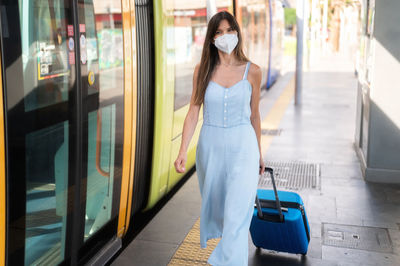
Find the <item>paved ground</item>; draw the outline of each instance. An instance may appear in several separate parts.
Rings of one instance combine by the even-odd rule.
[[[400,265],[400,186],[368,183],[363,180],[358,159],[353,146],[355,129],[356,81],[352,64],[342,57],[330,55],[318,61],[308,72],[304,73],[304,84],[301,107],[294,106],[293,101],[289,104],[279,125],[282,134],[273,138],[264,156],[265,161],[314,163],[320,166],[320,188],[296,190],[303,197],[311,228],[311,240],[307,257],[256,249],[249,238],[249,265]],[[196,174],[194,174],[113,263],[113,265],[167,265],[199,217],[201,203]],[[371,248],[374,241],[386,247],[385,252],[379,252],[357,248],[347,248],[328,245],[322,238],[326,235],[338,233],[339,229],[324,234],[322,230],[330,224],[349,226],[350,233],[363,229],[369,234],[374,228],[381,228],[382,235],[373,235],[372,240],[361,234],[352,236],[365,244],[371,240]],[[293,77],[293,73],[287,73],[272,90],[264,94],[260,105],[262,117],[266,116],[289,81]],[[200,258],[197,263],[185,263],[188,265],[205,263]],[[389,242],[385,243],[384,234],[389,236]]]

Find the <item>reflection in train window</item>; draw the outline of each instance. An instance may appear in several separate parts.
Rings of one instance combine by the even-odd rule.
[[[67,25],[65,25],[65,16],[64,1],[54,0],[50,1],[46,0],[37,0],[33,1],[23,0],[19,0],[20,8],[20,18],[22,45],[22,56],[24,76],[25,110],[28,111],[47,106],[64,101],[68,99],[68,81],[70,73],[68,58],[67,31]]]
[[[69,122],[60,117],[48,112],[41,112],[39,117],[34,111],[38,109],[68,101],[68,91],[71,86],[70,69],[68,61],[67,32],[66,17],[69,12],[68,7],[64,7],[64,1],[56,0],[19,0],[22,59],[21,79],[23,80],[23,88],[8,88],[8,91],[23,90],[23,110],[25,114],[34,113],[30,118],[45,121],[41,126],[39,122],[33,125],[38,126],[23,134],[26,143],[22,145],[25,157],[25,169],[26,195],[25,236],[25,265],[37,265],[50,264],[55,265],[64,259],[67,208],[68,186]],[[67,102],[63,108],[69,108]]]
[[[114,181],[120,175],[120,171],[114,171],[117,166],[120,170],[120,165],[116,161],[116,156],[120,157],[121,149],[116,150],[116,146],[122,142],[122,136],[116,134],[117,123],[117,113],[121,115],[123,106],[122,98],[124,81],[123,70],[123,43],[121,1],[117,0],[109,1],[93,0],[85,0],[84,13],[84,18],[86,38],[86,47],[87,57],[87,73],[93,73],[96,81],[88,87],[89,99],[97,101],[98,105],[95,110],[91,109],[88,114],[88,144],[87,167],[87,187],[85,221],[85,240],[89,239],[92,235],[113,218],[112,211]]]
[[[115,0],[111,1],[89,0],[85,0],[85,15],[86,37],[87,64],[88,70],[98,74],[100,87],[99,89],[94,86],[89,87],[89,94],[100,92],[100,98],[103,92],[117,88],[121,91],[123,80],[123,43],[122,24],[121,1]]]
[[[26,137],[26,182],[27,186],[26,197],[26,214],[25,265],[55,264],[63,260],[64,256],[66,224],[67,190],[68,186],[68,123],[64,122],[28,134]]]
[[[85,240],[98,230],[108,221],[111,219],[112,198],[114,175],[115,141],[115,104],[90,113],[89,112],[88,138],[89,136],[88,159],[87,196],[86,201],[85,232]]]

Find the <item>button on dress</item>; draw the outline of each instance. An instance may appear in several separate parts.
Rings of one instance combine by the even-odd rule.
[[[212,265],[223,265],[236,266],[248,265],[248,233],[253,212],[259,173],[259,160],[260,156],[256,134],[250,120],[251,110],[250,103],[252,91],[252,87],[247,78],[250,62],[248,62],[242,80],[227,89],[211,80],[207,86],[204,99],[203,114],[203,124],[201,129],[196,152],[196,167],[200,191],[202,199],[200,219],[200,246],[205,248],[209,239],[222,237],[220,241],[208,259],[208,263]]]

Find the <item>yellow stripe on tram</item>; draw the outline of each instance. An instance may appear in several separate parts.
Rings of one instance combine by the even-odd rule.
[[[185,265],[203,265],[207,264],[207,260],[211,253],[217,245],[220,239],[212,239],[207,242],[207,248],[201,250],[200,243],[200,219],[199,217],[189,232],[171,259],[168,265],[170,266]],[[289,104],[293,98],[294,92],[294,78],[292,78],[279,97],[270,111],[261,124],[261,128],[266,129],[277,129]],[[263,155],[265,154],[272,141],[273,136],[262,136],[261,139]]]
[[[132,51],[131,58],[132,62],[131,63],[132,67],[131,72],[131,79],[132,88],[131,99],[132,99],[130,108],[132,113],[132,123],[131,142],[130,173],[130,180],[128,190],[128,194],[127,211],[125,223],[125,234],[130,223],[132,203],[133,191],[135,165],[136,137],[137,113],[137,64],[136,57],[137,59],[136,36],[136,31],[135,2],[134,0],[130,0],[130,25],[131,29],[130,31],[132,35],[131,38],[132,41],[131,46]]]
[[[0,66],[0,265],[5,265],[6,229],[6,183],[5,160],[5,142],[4,121],[4,115],[3,94],[1,70],[1,64]],[[0,57],[0,63],[1,61],[1,55]]]
[[[133,56],[132,51],[135,51],[132,46],[132,40],[136,40],[130,35],[135,33],[131,30],[134,25],[132,27],[132,16],[134,16],[134,6],[131,0],[122,0],[122,10],[124,49],[124,135],[123,158],[123,164],[121,185],[120,206],[119,211],[118,230],[117,234],[119,238],[125,234],[129,225],[130,217],[130,211],[132,198],[133,182],[134,155],[135,147],[136,117],[136,62],[133,62],[132,57]]]
[[[137,76],[137,64],[136,57],[137,59],[136,36],[136,29],[135,4],[135,0],[130,0],[130,25],[131,29],[130,31],[132,35],[130,40],[133,40],[131,44],[132,54],[131,53],[132,66],[131,73],[132,93],[131,97],[132,99],[131,106],[132,118],[131,146],[130,171],[130,179],[128,191],[128,202],[126,219],[125,228],[125,234],[130,223],[132,204],[133,190],[135,167],[134,169],[135,164],[136,148],[136,137],[137,113]]]

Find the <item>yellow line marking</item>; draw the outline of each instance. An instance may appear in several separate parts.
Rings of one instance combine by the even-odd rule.
[[[268,114],[261,123],[261,129],[277,129],[282,119],[287,108],[293,97],[294,93],[294,89],[295,81],[294,76],[279,97],[272,108]],[[274,136],[268,135],[261,135],[262,151],[264,155],[269,147],[272,141]]]
[[[221,239],[210,239],[207,243],[207,248],[203,249],[200,246],[200,219],[199,217],[171,259],[168,265],[170,266],[187,265],[209,265],[207,261],[212,252]],[[294,78],[292,78],[270,111],[261,124],[261,128],[277,129],[289,104],[293,98],[294,92]],[[271,143],[274,136],[262,136],[261,139],[263,155],[265,154]]]

